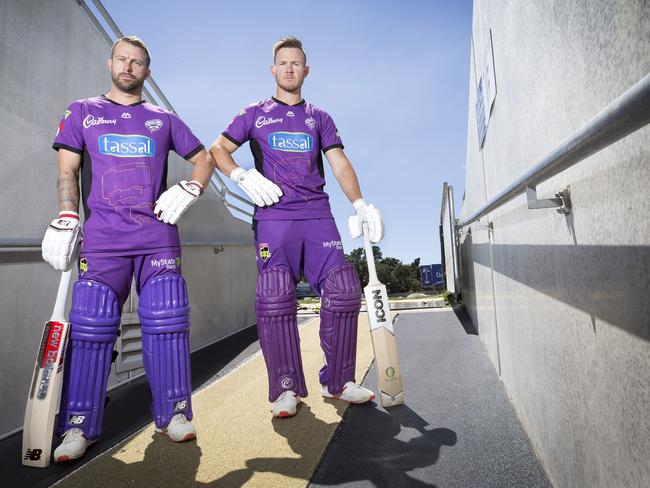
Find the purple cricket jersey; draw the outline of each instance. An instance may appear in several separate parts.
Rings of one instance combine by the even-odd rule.
[[[57,150],[62,148],[82,155],[81,177],[82,195],[85,215],[83,252],[118,252],[126,254],[136,254],[144,250],[177,248],[180,244],[177,227],[159,221],[153,214],[154,203],[166,189],[167,165],[168,153],[170,149],[189,160],[203,148],[201,143],[175,114],[144,101],[131,105],[121,105],[103,96],[73,102],[63,114],[53,146]]]
[[[287,105],[274,97],[246,107],[236,116],[223,133],[225,137],[238,146],[249,141],[257,170],[280,187],[284,193],[279,202],[268,207],[256,207],[255,220],[295,220],[332,218],[328,195],[323,190],[325,183],[322,154],[330,149],[337,147],[344,148],[332,118],[324,111],[304,101],[296,105]]]

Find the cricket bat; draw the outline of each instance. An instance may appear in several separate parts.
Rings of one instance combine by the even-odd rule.
[[[386,408],[404,403],[404,396],[401,372],[395,334],[393,328],[392,318],[385,285],[380,282],[377,277],[372,247],[368,237],[367,224],[363,223],[364,246],[368,267],[369,281],[364,291],[372,341],[375,358],[375,362],[381,405]]]
[[[47,467],[50,463],[54,421],[59,405],[63,373],[63,365],[70,325],[65,318],[65,307],[70,284],[72,271],[62,272],[53,313],[49,321],[45,324],[38,352],[27,402],[23,429],[22,452],[22,464],[26,466],[39,467]]]

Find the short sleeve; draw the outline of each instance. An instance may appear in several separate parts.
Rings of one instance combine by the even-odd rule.
[[[57,151],[62,148],[74,152],[78,154],[82,154],[85,146],[82,129],[83,105],[81,101],[76,101],[69,105],[62,115],[58,127],[54,142],[52,146]]]
[[[171,149],[185,159],[188,160],[205,148],[198,138],[194,135],[186,124],[175,114],[170,112],[169,116],[171,127],[171,139],[172,145]]]
[[[255,106],[249,106],[239,112],[233,119],[226,129],[221,134],[236,145],[240,146],[251,139],[251,129],[252,125],[251,121],[254,116]]]
[[[326,152],[331,149],[337,147],[342,148],[344,147],[338,131],[332,118],[325,112],[321,112],[320,138],[322,151]]]

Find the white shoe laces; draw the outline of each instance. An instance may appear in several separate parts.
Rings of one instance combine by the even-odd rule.
[[[178,414],[177,414],[173,417],[171,422],[173,422],[176,424],[185,424],[189,422],[184,414],[180,413]]]
[[[63,443],[77,442],[82,440],[86,440],[85,436],[82,430],[78,428],[72,428],[65,433]]]
[[[288,390],[285,390],[278,398],[278,400],[283,400],[287,398],[288,397],[293,397],[293,392]]]

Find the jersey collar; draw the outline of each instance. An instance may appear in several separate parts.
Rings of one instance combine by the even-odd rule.
[[[290,105],[278,99],[273,96],[272,99],[272,100],[281,105],[288,106],[298,106],[303,105],[306,103],[304,99],[303,99],[299,102],[293,105]]]
[[[142,104],[146,102],[144,99],[138,102],[132,104],[126,105],[121,104],[109,98],[104,94],[102,94],[101,97],[102,98],[107,101],[109,101],[109,102],[119,106],[125,106],[129,107],[136,106]]]

